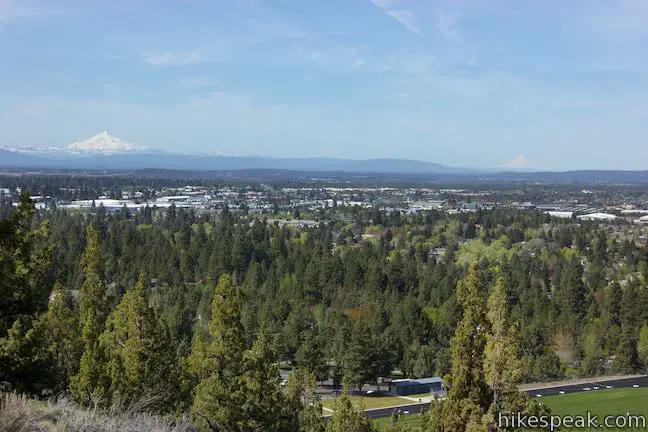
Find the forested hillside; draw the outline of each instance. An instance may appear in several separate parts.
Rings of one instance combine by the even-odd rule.
[[[109,406],[117,401],[156,396],[151,411],[178,418],[187,413],[196,427],[211,430],[271,431],[370,430],[371,426],[341,400],[337,414],[326,426],[321,420],[321,406],[313,391],[315,383],[331,377],[336,385],[354,388],[398,377],[448,376],[449,398],[421,422],[423,430],[466,431],[500,409],[526,406],[514,390],[517,383],[644,370],[648,356],[648,248],[635,242],[630,227],[554,220],[535,211],[494,210],[450,215],[433,211],[409,215],[346,207],[320,213],[320,226],[308,228],[267,223],[262,217],[224,212],[199,214],[179,208],[108,213],[100,206],[90,213],[52,210],[37,213],[25,194],[18,208],[3,207],[0,225],[0,377],[6,388],[40,398],[67,393],[83,406]],[[281,364],[295,367],[286,389],[281,388],[278,369]],[[494,347],[507,347],[504,356]]]

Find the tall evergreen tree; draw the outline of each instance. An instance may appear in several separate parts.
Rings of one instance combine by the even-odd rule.
[[[638,321],[639,315],[637,297],[637,291],[631,282],[624,288],[621,303],[621,330],[619,346],[617,350],[617,355],[616,368],[619,373],[630,373],[635,372],[641,367],[638,349],[639,335]]]
[[[574,339],[577,339],[580,334],[584,317],[587,312],[589,304],[589,292],[583,280],[583,268],[579,258],[576,256],[571,256],[567,261],[566,266],[561,273],[560,284],[560,289],[558,293],[558,298],[562,312],[563,320],[567,325],[569,331]]]
[[[45,221],[34,223],[36,211],[28,193],[23,192],[17,207],[13,209],[10,218],[0,220],[0,338],[4,337],[17,319],[28,316],[33,316],[47,308],[47,296],[51,287],[45,277],[50,272],[51,256],[53,245],[45,244],[50,234],[49,222]]]
[[[39,393],[44,390],[51,378],[48,368],[47,355],[42,346],[42,326],[38,326],[37,315],[46,309],[50,285],[47,277],[50,270],[52,246],[46,244],[50,232],[48,223],[35,221],[36,210],[27,192],[22,192],[17,208],[12,208],[9,218],[0,219],[0,382],[9,383],[10,387],[17,390],[33,393]]]
[[[643,371],[648,370],[648,324],[644,324],[640,330],[639,337],[638,350],[640,358],[642,362]]]
[[[317,327],[314,328],[306,332],[303,343],[301,345],[296,354],[296,358],[298,366],[314,374],[318,382],[328,379],[328,366],[325,351],[324,342]]]
[[[258,432],[272,431],[283,432],[291,432],[299,429],[299,412],[291,411],[280,385],[281,378],[276,363],[276,357],[269,338],[262,332],[257,337],[251,349],[246,352],[244,359],[246,369],[241,383],[245,393],[244,398],[244,403],[241,409],[245,414],[246,420],[241,427],[241,431]]]
[[[245,402],[243,375],[245,370],[244,355],[246,350],[244,329],[241,320],[242,297],[240,288],[234,284],[231,275],[223,274],[214,290],[211,311],[211,318],[208,325],[208,335],[206,339],[199,335],[195,341],[188,362],[189,371],[197,381],[192,409],[193,418],[197,425],[218,428],[223,431],[232,430],[238,425],[244,424],[248,420],[246,414],[241,408]]]
[[[322,416],[323,411],[321,401],[316,389],[315,376],[302,369],[297,368],[290,372],[286,391],[287,409],[294,413],[298,413],[299,419],[299,432],[325,432],[325,423]]]
[[[71,293],[60,284],[56,284],[52,293],[48,309],[41,319],[45,333],[44,337],[47,349],[52,357],[54,365],[54,373],[56,377],[56,386],[52,389],[54,393],[64,392],[68,390],[71,378],[76,374],[79,368],[79,361],[82,353],[81,338],[78,317],[75,310]]]
[[[325,432],[373,432],[376,430],[370,420],[365,416],[363,412],[358,410],[353,406],[348,393],[348,382],[345,381],[343,390],[340,396],[336,397],[333,407],[334,414],[326,426]]]
[[[106,396],[109,385],[105,371],[105,357],[100,342],[100,337],[104,330],[109,308],[106,292],[104,269],[104,263],[102,257],[100,231],[91,223],[87,226],[86,233],[87,246],[81,262],[84,281],[81,290],[79,302],[79,316],[81,328],[81,337],[83,344],[83,351],[78,374],[74,376],[71,382],[71,390],[76,399],[81,403],[101,400]]]
[[[138,400],[145,396],[154,396],[160,398],[161,406],[168,408],[172,398],[177,391],[174,378],[179,374],[175,373],[175,355],[168,330],[148,303],[147,280],[142,272],[135,287],[126,293],[107,321],[106,329],[101,338],[101,346],[107,357],[107,372],[110,379],[109,398],[119,400]]]
[[[452,365],[451,374],[446,380],[448,387],[448,400],[444,404],[443,421],[438,422],[442,427],[441,432],[458,432],[470,430],[479,430],[483,427],[482,418],[492,401],[492,393],[485,380],[484,365],[484,352],[486,343],[487,325],[484,307],[485,286],[481,272],[477,263],[472,263],[469,268],[467,277],[457,284],[457,299],[461,308],[462,315],[451,343],[452,349]]]
[[[519,412],[524,408],[525,402],[524,398],[518,389],[522,374],[521,363],[518,357],[518,345],[515,328],[510,324],[507,303],[506,290],[504,279],[499,277],[488,300],[488,311],[487,316],[490,323],[490,332],[486,337],[484,364],[484,371],[486,382],[492,390],[493,401],[488,413],[488,420],[491,430],[498,427],[496,423],[500,413],[506,413]]]

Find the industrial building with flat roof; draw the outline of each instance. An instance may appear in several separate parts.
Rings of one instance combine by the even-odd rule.
[[[394,380],[389,383],[389,389],[388,393],[395,396],[405,396],[414,394],[433,393],[439,395],[445,394],[443,379],[439,377],[428,377],[430,378],[410,379],[402,379]]]

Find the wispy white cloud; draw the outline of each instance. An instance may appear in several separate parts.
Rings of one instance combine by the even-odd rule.
[[[0,0],[0,24],[6,24],[12,22],[28,19],[32,19],[59,14],[63,12],[64,5],[53,3],[56,5],[41,2],[34,0]]]
[[[384,10],[387,15],[395,19],[407,28],[411,32],[417,35],[422,36],[417,16],[411,9],[403,8],[394,8],[390,7],[391,1],[387,0],[369,0],[375,5]]]
[[[34,12],[29,8],[27,8],[15,1],[11,0],[0,0],[0,23],[4,23],[18,19],[24,18],[28,16]]]
[[[452,41],[459,42],[461,37],[459,29],[455,25],[457,18],[455,14],[440,13],[438,17],[437,28],[441,35],[447,39]]]
[[[193,51],[189,52],[167,52],[154,54],[152,53],[147,53],[141,56],[142,61],[154,66],[179,66],[202,63],[206,62],[207,60],[206,56],[201,51]]]
[[[397,20],[407,28],[413,33],[422,36],[422,33],[419,27],[418,21],[416,15],[409,9],[401,9],[399,10],[387,11],[387,14]]]

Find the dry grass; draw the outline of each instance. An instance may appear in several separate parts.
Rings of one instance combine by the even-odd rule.
[[[63,398],[53,399],[46,402],[39,401],[13,393],[0,393],[0,432],[195,432],[194,428],[186,420],[178,421],[153,415],[145,411],[154,400],[145,400],[126,406],[116,404],[109,410],[85,409],[80,407],[69,399]]]

